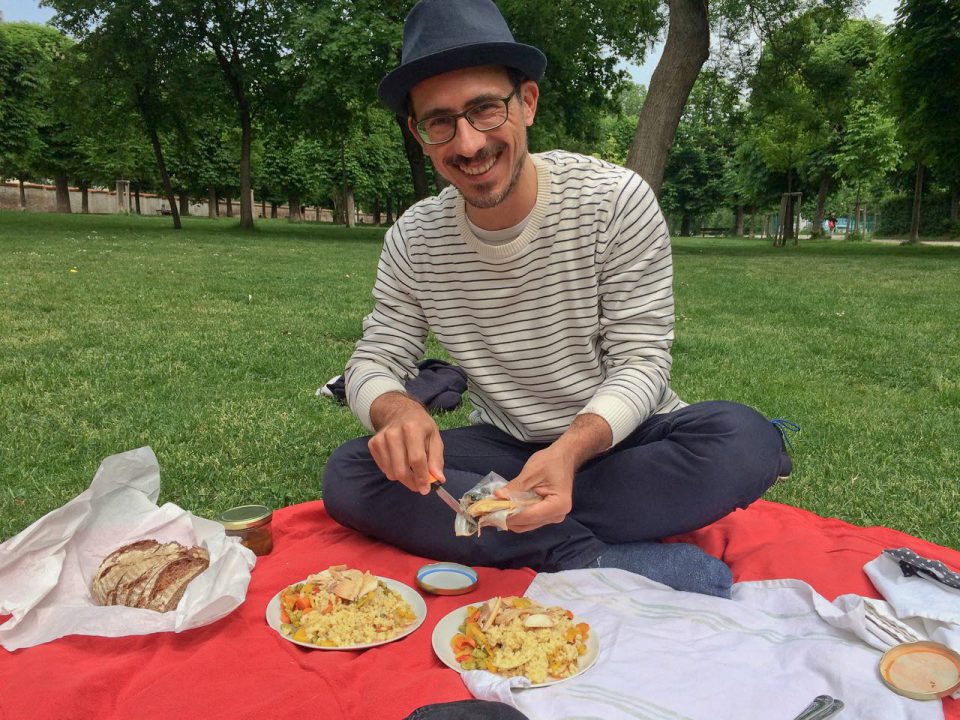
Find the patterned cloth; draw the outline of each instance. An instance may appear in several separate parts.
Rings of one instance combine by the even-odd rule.
[[[960,573],[953,572],[942,562],[922,557],[908,548],[904,548],[883,550],[884,554],[897,561],[905,577],[918,576],[960,590]]]

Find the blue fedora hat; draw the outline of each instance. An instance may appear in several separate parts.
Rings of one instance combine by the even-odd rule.
[[[410,89],[423,80],[442,73],[463,68],[487,65],[501,65],[515,68],[531,79],[540,82],[547,62],[543,53],[535,47],[516,42],[502,15],[492,0],[420,0],[405,18],[401,64],[383,78],[378,89],[379,98],[384,105],[401,116],[407,116],[407,97]]]

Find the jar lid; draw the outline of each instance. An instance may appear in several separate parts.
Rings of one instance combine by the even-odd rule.
[[[458,595],[470,592],[477,586],[478,580],[477,572],[471,567],[455,563],[442,562],[425,565],[418,570],[416,579],[419,587],[427,592],[438,595]]]
[[[272,511],[264,505],[245,505],[235,507],[225,511],[218,516],[217,520],[223,525],[226,530],[241,530],[253,528],[269,523],[272,518]]]
[[[899,694],[917,700],[930,700],[942,698],[952,694],[960,688],[960,656],[948,647],[937,642],[921,641],[896,646],[887,651],[881,659],[879,668],[881,677],[886,685]]]

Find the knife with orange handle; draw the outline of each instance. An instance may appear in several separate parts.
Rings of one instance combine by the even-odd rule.
[[[437,478],[431,476],[431,490],[435,492],[440,498],[445,503],[458,514],[463,514],[463,511],[459,503],[449,492],[444,489],[441,481]]]

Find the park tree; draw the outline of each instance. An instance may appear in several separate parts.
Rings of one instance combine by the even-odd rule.
[[[62,36],[54,29],[44,26],[26,23],[0,23],[0,177],[14,177],[19,181],[21,210],[27,205],[23,182],[34,176],[45,151],[41,128],[49,122],[50,104],[51,60],[59,51],[63,42]]]
[[[394,213],[399,207],[408,205],[415,199],[410,178],[409,163],[402,143],[396,134],[396,124],[390,112],[374,105],[367,113],[362,124],[361,144],[358,148],[357,158],[360,177],[356,190],[358,203],[369,209],[373,215],[375,223],[380,223],[383,211],[388,214],[388,222],[392,222]]]
[[[255,114],[267,106],[273,84],[280,75],[281,61],[287,50],[287,30],[298,7],[297,3],[273,0],[168,0],[181,6],[186,10],[184,19],[188,21],[188,35],[197,46],[211,53],[215,59],[232,99],[240,132],[239,184],[240,204],[240,228],[250,229],[254,227],[251,164],[253,136]]]
[[[392,146],[399,149],[406,159],[408,173],[416,198],[423,198],[430,194],[428,162],[407,126],[405,118],[383,114],[378,107],[377,88],[382,76],[400,62],[403,19],[414,3],[409,0],[306,0],[296,28],[290,33],[291,59],[284,71],[295,84],[295,106],[299,113],[299,124],[308,134],[319,139],[331,151],[330,160],[338,171],[331,176],[331,196],[339,207],[355,194],[356,188],[347,184],[363,175],[359,166],[350,159],[355,149],[350,144],[371,138],[365,130],[375,126],[379,137],[384,117],[392,126]]]
[[[640,114],[627,165],[643,176],[659,194],[668,154],[688,96],[702,67],[709,57],[711,35],[720,38],[738,74],[745,77],[761,49],[768,53],[771,39],[782,27],[811,9],[821,7],[838,16],[843,16],[853,4],[851,0],[719,0],[708,7],[706,0],[664,0],[665,16],[668,20],[666,40],[661,58],[651,78],[647,99]]]
[[[835,187],[839,177],[838,159],[841,153],[846,157],[858,152],[854,142],[846,138],[851,121],[859,121],[858,138],[872,145],[863,125],[865,112],[876,121],[875,127],[879,130],[893,118],[888,103],[887,80],[882,59],[885,29],[879,22],[847,18],[837,20],[829,13],[810,39],[809,50],[800,63],[806,83],[815,91],[825,126],[824,144],[812,154],[807,165],[808,180],[819,187],[814,214],[814,229],[822,228],[828,194]],[[867,177],[866,169],[860,181]],[[849,173],[843,177],[849,180]]]
[[[724,180],[725,196],[750,213],[748,225],[751,238],[756,228],[756,213],[764,213],[776,206],[784,185],[784,176],[771,169],[765,161],[760,149],[759,136],[762,126],[755,123],[745,123],[740,129],[733,154],[728,158],[724,170]],[[760,233],[768,232],[767,223],[764,222]]]
[[[662,56],[651,77],[649,91],[639,118],[626,165],[645,178],[659,196],[666,167],[667,158],[689,94],[703,65],[709,57],[710,33],[708,12],[705,0],[668,0],[669,14],[669,26]]]
[[[854,190],[854,232],[859,233],[861,203],[864,189],[875,189],[887,174],[897,167],[900,158],[901,148],[896,136],[897,130],[894,118],[876,101],[871,102],[858,100],[853,106],[846,124],[845,132],[835,155],[838,177]]]
[[[601,118],[618,109],[619,96],[632,84],[626,72],[617,67],[620,60],[640,61],[645,53],[648,39],[656,35],[662,24],[655,0],[640,0],[628,3],[617,0],[501,0],[498,4],[517,40],[537,46],[547,56],[547,71],[541,83],[541,100],[538,106],[537,121],[530,130],[530,147],[536,151],[560,147],[584,151],[595,148],[600,139]]]
[[[916,167],[913,205],[909,242],[918,243],[921,205],[925,168],[932,164],[940,168],[952,187],[951,217],[956,222],[960,200],[960,110],[960,6],[953,0],[901,0],[897,10],[896,20],[889,37],[890,62],[894,101],[900,125],[900,139]]]
[[[37,174],[54,180],[57,212],[68,213],[72,211],[69,190],[69,179],[85,175],[80,145],[82,137],[76,130],[65,99],[69,96],[71,86],[74,80],[76,49],[72,40],[60,33],[55,32],[49,52],[41,58],[41,73],[46,79],[45,95],[41,106],[43,111],[38,131],[43,151],[34,159],[34,169]]]
[[[728,157],[733,151],[731,129],[738,111],[738,92],[718,72],[712,70],[702,72],[696,82],[685,107],[667,162],[661,196],[661,200],[667,213],[680,216],[680,235],[691,236],[693,219],[710,213],[721,205],[724,198],[723,173]]]
[[[133,0],[43,0],[45,4],[57,10],[53,23],[77,39],[91,77],[98,81],[102,92],[121,92],[131,108],[137,111],[152,148],[161,180],[171,211],[174,227],[180,229],[180,219],[161,143],[161,134],[177,122],[177,113],[182,110],[177,101],[179,94],[176,85],[185,77],[187,61],[194,56],[184,41],[179,13],[172,0],[144,3]]]
[[[787,181],[784,218],[793,218],[794,192],[801,187],[817,188],[814,228],[822,226],[828,192],[836,186],[838,169],[837,160],[842,150],[846,158],[856,151],[854,141],[845,139],[851,120],[869,112],[878,131],[889,124],[883,101],[884,75],[879,60],[883,43],[883,28],[876,22],[848,19],[830,7],[816,7],[780,27],[769,38],[750,83],[753,122],[762,125],[755,135],[756,147],[774,172],[785,173]],[[862,116],[858,131],[859,141],[875,146],[865,133]],[[787,224],[787,238],[792,235],[792,224]]]
[[[625,165],[632,141],[642,105],[646,96],[646,90],[644,86],[629,82],[621,88],[616,97],[616,108],[605,113],[600,120],[598,142],[590,152],[605,160],[621,165]]]
[[[293,136],[285,126],[279,123],[262,133],[262,152],[257,174],[257,182],[269,197],[284,200],[288,203],[288,222],[301,222],[301,202],[305,199],[316,201],[325,183],[327,173],[323,155],[323,148],[317,141],[303,136]]]

